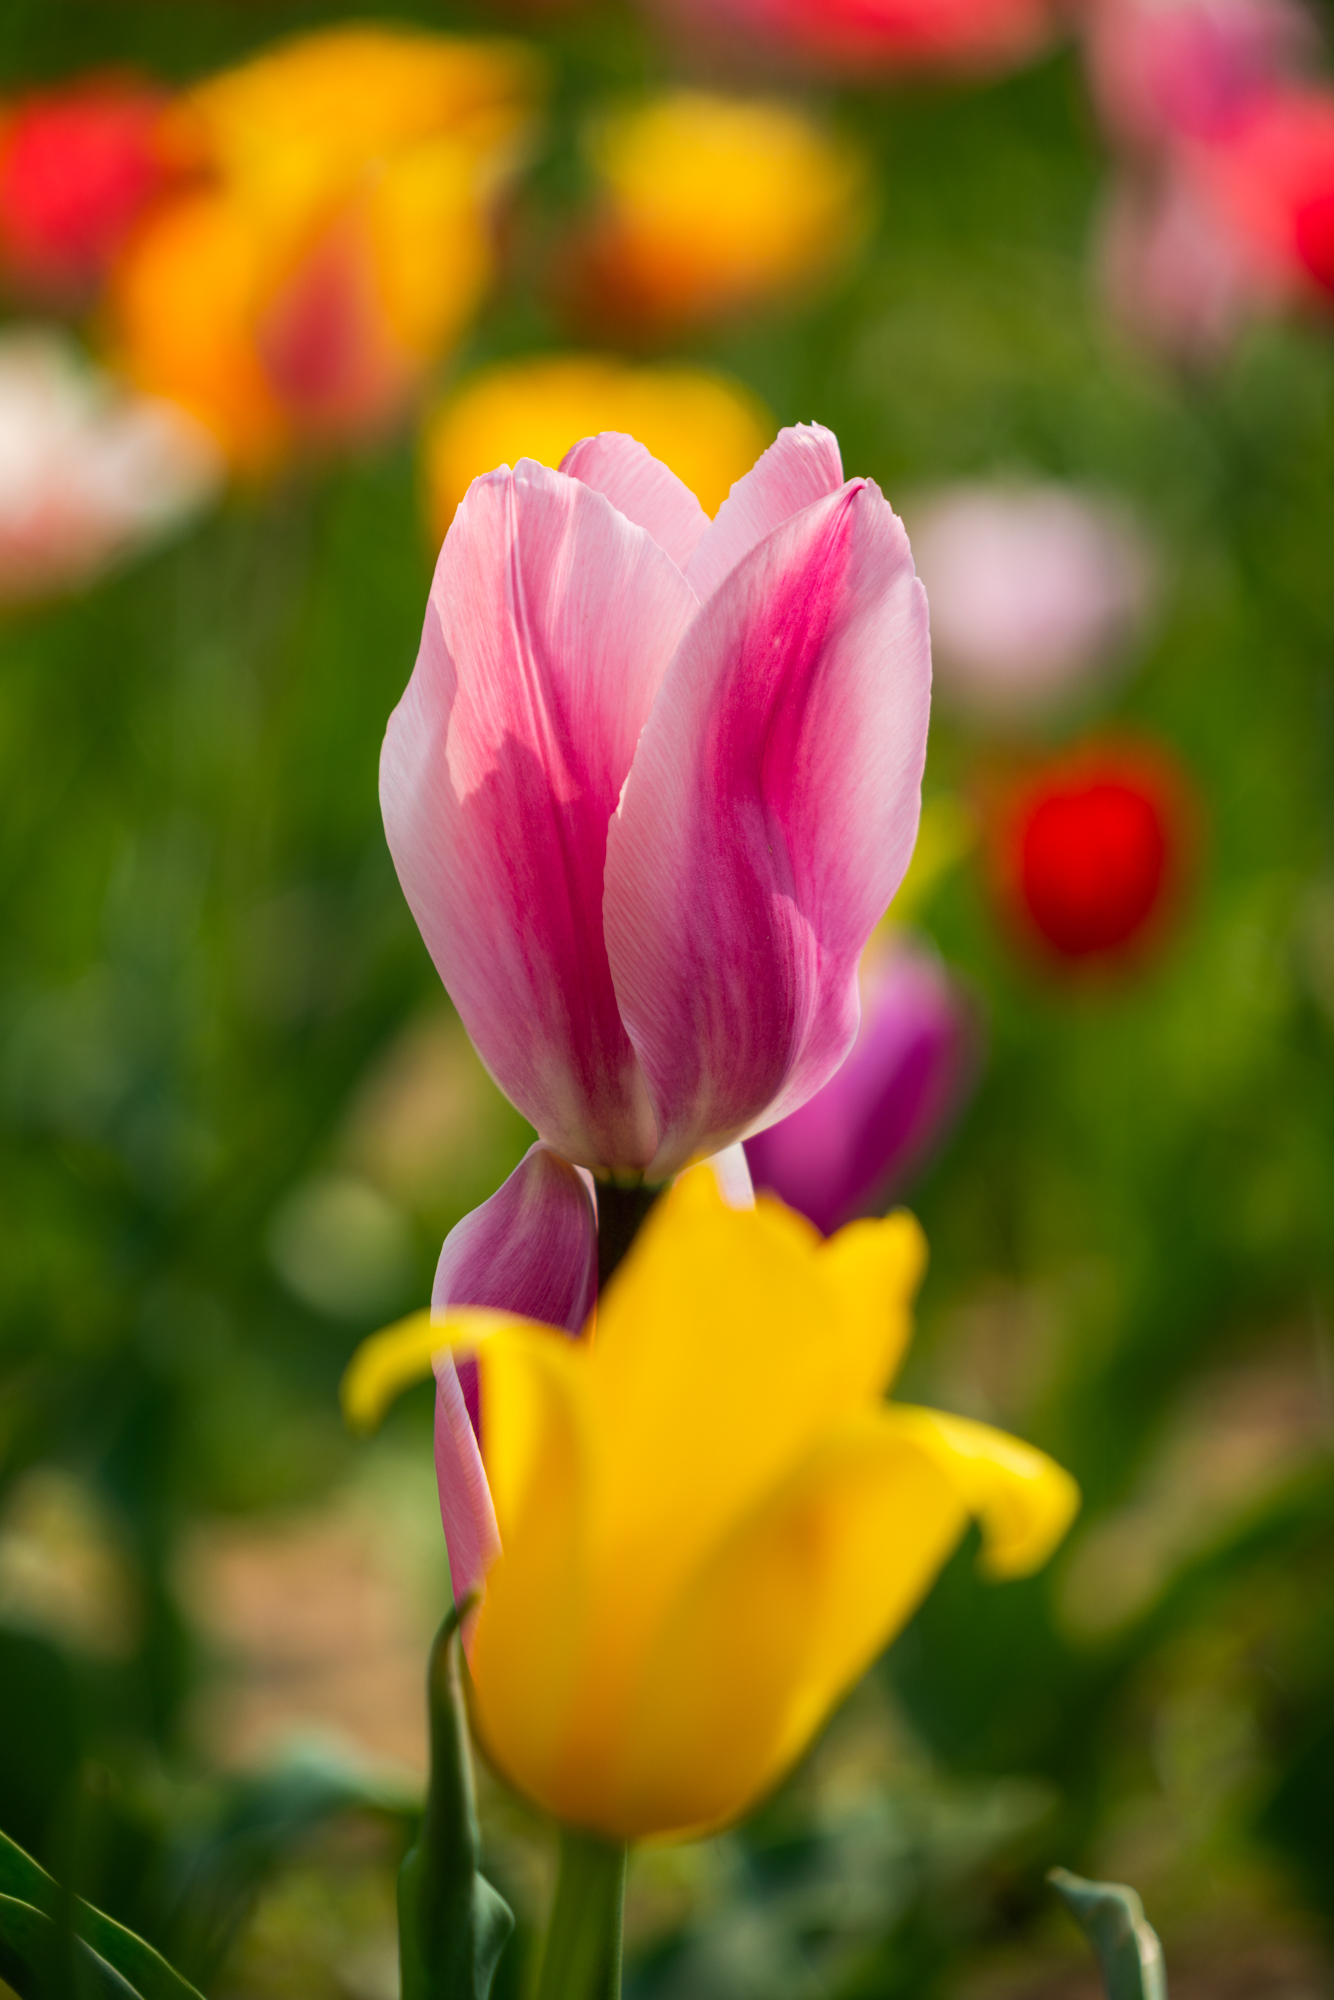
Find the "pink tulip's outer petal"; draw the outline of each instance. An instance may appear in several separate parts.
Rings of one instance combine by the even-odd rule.
[[[444,1240],[433,1289],[432,1313],[441,1320],[452,1306],[488,1306],[578,1334],[591,1312],[597,1291],[597,1229],[592,1199],[579,1170],[538,1142],[495,1194],[461,1221]],[[478,1585],[498,1546],[495,1518],[479,1451],[480,1424],[477,1360],[443,1355],[438,1360],[435,1453],[441,1510],[456,1602]]]
[[[905,871],[916,835],[931,690],[927,609],[902,526],[873,484],[856,480],[788,522],[750,554],[702,610],[681,644],[644,731],[608,841],[604,922],[617,997],[652,1095],[661,1141],[649,1178],[666,1176],[697,1151],[714,1151],[804,1103],[839,1065],[857,1033],[857,958]]]
[[[433,1286],[432,1311],[439,1319],[453,1306],[487,1306],[578,1334],[592,1309],[597,1288],[597,1233],[594,1206],[581,1172],[541,1142],[534,1144],[495,1194],[457,1224],[444,1241]]]
[[[440,1508],[454,1597],[457,1604],[481,1585],[487,1568],[501,1549],[495,1514],[463,1385],[453,1360],[443,1358],[437,1376],[434,1450]]]
[[[560,471],[604,494],[618,511],[634,524],[644,528],[683,572],[711,521],[690,489],[641,444],[623,433],[604,432],[573,445],[561,463]]]
[[[679,570],[650,537],[582,482],[526,460],[475,481],[457,512],[438,561],[417,665],[387,729],[381,764],[381,800],[387,836],[407,901],[472,1040],[502,1089],[558,1151],[584,1165],[634,1169],[652,1156],[655,1130],[638,1067],[617,1010],[602,932],[602,898],[607,826],[667,662],[697,605]]]
[[[689,560],[687,578],[700,601],[705,602],[750,550],[788,519],[843,487],[844,477],[837,438],[821,425],[813,424],[787,427],[743,478],[736,483]]]

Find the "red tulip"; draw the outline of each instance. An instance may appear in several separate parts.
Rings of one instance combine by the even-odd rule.
[[[1001,892],[1024,932],[1061,961],[1098,964],[1133,955],[1159,933],[1184,877],[1190,844],[1190,819],[1185,782],[1159,751],[1138,746],[1090,745],[1033,773],[1014,792],[1003,817],[998,856]]]
[[[98,282],[149,200],[163,184],[165,165],[156,140],[164,99],[152,86],[132,77],[87,78],[24,97],[13,106],[0,139],[0,238],[7,273],[23,290],[45,296],[79,296]]]

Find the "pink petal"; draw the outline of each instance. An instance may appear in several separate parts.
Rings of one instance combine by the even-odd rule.
[[[705,602],[750,550],[775,529],[811,504],[839,490],[845,483],[837,437],[822,426],[814,424],[785,428],[747,475],[737,482],[695,550],[687,567],[687,578],[700,601]]]
[[[606,829],[663,672],[697,604],[680,572],[644,530],[632,525],[592,488],[528,460],[475,481],[457,512],[437,564],[417,666],[387,729],[381,764],[381,798],[386,831],[401,883],[435,964],[478,1051],[500,1085],[540,1133],[567,1157],[595,1167],[635,1168],[652,1156],[655,1131],[641,1076],[617,1009],[601,930]]]
[[[434,1441],[435,1460],[441,1517],[449,1559],[452,1590],[457,1604],[482,1584],[487,1568],[501,1550],[492,1502],[460,1378],[453,1363],[446,1360],[438,1373]]]
[[[873,483],[856,481],[792,519],[751,553],[701,611],[680,646],[646,726],[608,842],[605,926],[617,998],[648,1082],[661,1137],[650,1178],[673,1172],[694,1152],[713,1151],[797,1108],[833,1073],[854,1039],[859,1015],[856,978],[859,953],[902,878],[916,835],[929,710],[930,660],[925,594],[916,580],[905,532]]]
[[[496,1193],[466,1217],[446,1236],[431,1297],[434,1316],[442,1319],[449,1307],[486,1306],[509,1311],[577,1334],[592,1310],[597,1288],[597,1232],[593,1202],[578,1170],[542,1144],[534,1145]],[[479,1584],[500,1543],[481,1456],[476,1359],[441,1357],[437,1367],[435,1454],[441,1511],[456,1602]]]
[[[644,528],[683,572],[698,543],[710,525],[709,517],[689,488],[641,444],[624,433],[604,432],[573,445],[563,460],[559,470],[604,494],[618,511],[634,524]]]

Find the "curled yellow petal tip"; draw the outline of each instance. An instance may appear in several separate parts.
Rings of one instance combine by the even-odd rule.
[[[932,1410],[891,1406],[895,1419],[937,1454],[984,1533],[980,1567],[994,1579],[1012,1579],[1032,1574],[1048,1560],[1070,1527],[1082,1500],[1078,1486],[1069,1473],[1038,1449],[980,1422]]]
[[[434,1353],[449,1343],[444,1329],[433,1322],[429,1310],[420,1311],[367,1338],[357,1348],[340,1383],[340,1400],[346,1424],[354,1431],[368,1432],[377,1428],[390,1404],[407,1387],[431,1374]]]
[[[354,1431],[369,1432],[378,1427],[391,1403],[407,1388],[431,1375],[436,1355],[473,1351],[498,1330],[531,1327],[535,1323],[486,1307],[451,1308],[445,1320],[436,1320],[428,1309],[421,1310],[368,1337],[358,1346],[342,1378],[339,1395],[346,1423]]]

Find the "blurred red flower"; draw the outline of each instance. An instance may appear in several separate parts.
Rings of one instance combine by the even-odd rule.
[[[163,183],[166,165],[157,140],[164,97],[147,82],[129,75],[87,77],[16,100],[0,128],[0,240],[7,277],[23,291],[46,298],[80,298],[98,283],[141,212]]]
[[[999,816],[994,857],[1002,899],[1026,938],[1065,963],[1105,964],[1134,956],[1160,935],[1189,873],[1195,816],[1186,779],[1160,749],[1147,745],[1103,742],[1084,746],[1027,774],[1011,791]]]
[[[754,63],[768,57],[795,67],[851,76],[854,80],[899,69],[920,68],[979,74],[999,73],[1034,59],[1055,39],[1061,28],[1063,11],[1058,0],[648,0],[655,11],[695,45],[731,48]]]

